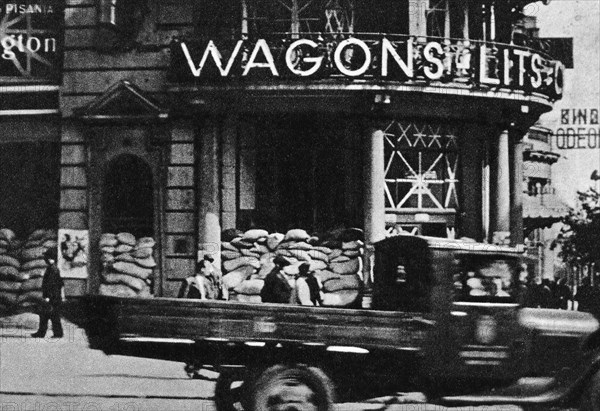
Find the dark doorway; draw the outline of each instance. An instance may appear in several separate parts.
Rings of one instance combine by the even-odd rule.
[[[150,236],[154,238],[154,210],[153,179],[152,172],[147,163],[134,155],[121,155],[112,161],[109,165],[105,178],[102,203],[103,207],[103,214],[102,231],[111,233],[128,232],[138,237]]]

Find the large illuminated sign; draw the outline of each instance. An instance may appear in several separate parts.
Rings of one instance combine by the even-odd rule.
[[[52,83],[58,83],[60,79],[62,56],[64,8],[64,1],[56,0],[16,1],[8,1],[0,0],[0,80],[16,80],[20,81],[37,80]]]
[[[207,80],[254,77],[288,79],[345,77],[350,79],[369,78],[402,81],[463,81],[481,86],[513,89],[540,93],[556,99],[562,95],[564,67],[560,62],[550,60],[530,50],[508,45],[462,42],[417,41],[413,38],[405,37],[399,41],[382,37],[378,39],[362,39],[358,36],[320,42],[307,38],[287,39],[274,42],[260,39],[253,42],[240,40],[231,47],[220,47],[212,40],[200,45],[192,45],[185,42],[177,42],[173,48],[174,58],[173,70],[178,73],[176,81],[200,83]]]

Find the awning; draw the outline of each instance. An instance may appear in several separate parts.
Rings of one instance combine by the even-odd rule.
[[[523,202],[523,213],[524,223],[527,229],[530,230],[537,228],[541,228],[548,227],[561,220],[561,218],[567,215],[569,211],[569,207],[558,197],[554,194],[541,194],[543,195],[532,196],[524,195]]]

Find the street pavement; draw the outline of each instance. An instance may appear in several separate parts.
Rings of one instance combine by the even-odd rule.
[[[185,410],[216,411],[212,398],[217,374],[209,371],[203,372],[204,380],[190,380],[184,372],[182,363],[121,356],[108,356],[99,351],[89,349],[84,331],[68,321],[63,320],[65,335],[63,339],[52,339],[50,331],[45,339],[30,337],[37,324],[37,316],[30,314],[21,314],[16,316],[0,318],[0,411],[143,411],[147,410],[174,411]],[[380,410],[397,411],[440,411],[448,408],[426,403],[421,393],[407,393],[385,399],[387,403],[338,404],[338,411]],[[511,406],[451,408],[453,410],[515,411],[521,408]]]

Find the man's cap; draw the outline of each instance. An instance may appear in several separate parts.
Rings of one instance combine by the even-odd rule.
[[[290,265],[291,263],[288,259],[282,256],[278,255],[273,259],[273,263],[281,267],[284,267]]]
[[[45,260],[49,260],[51,259],[56,261],[57,259],[57,251],[55,247],[47,249],[44,253],[44,258]]]

